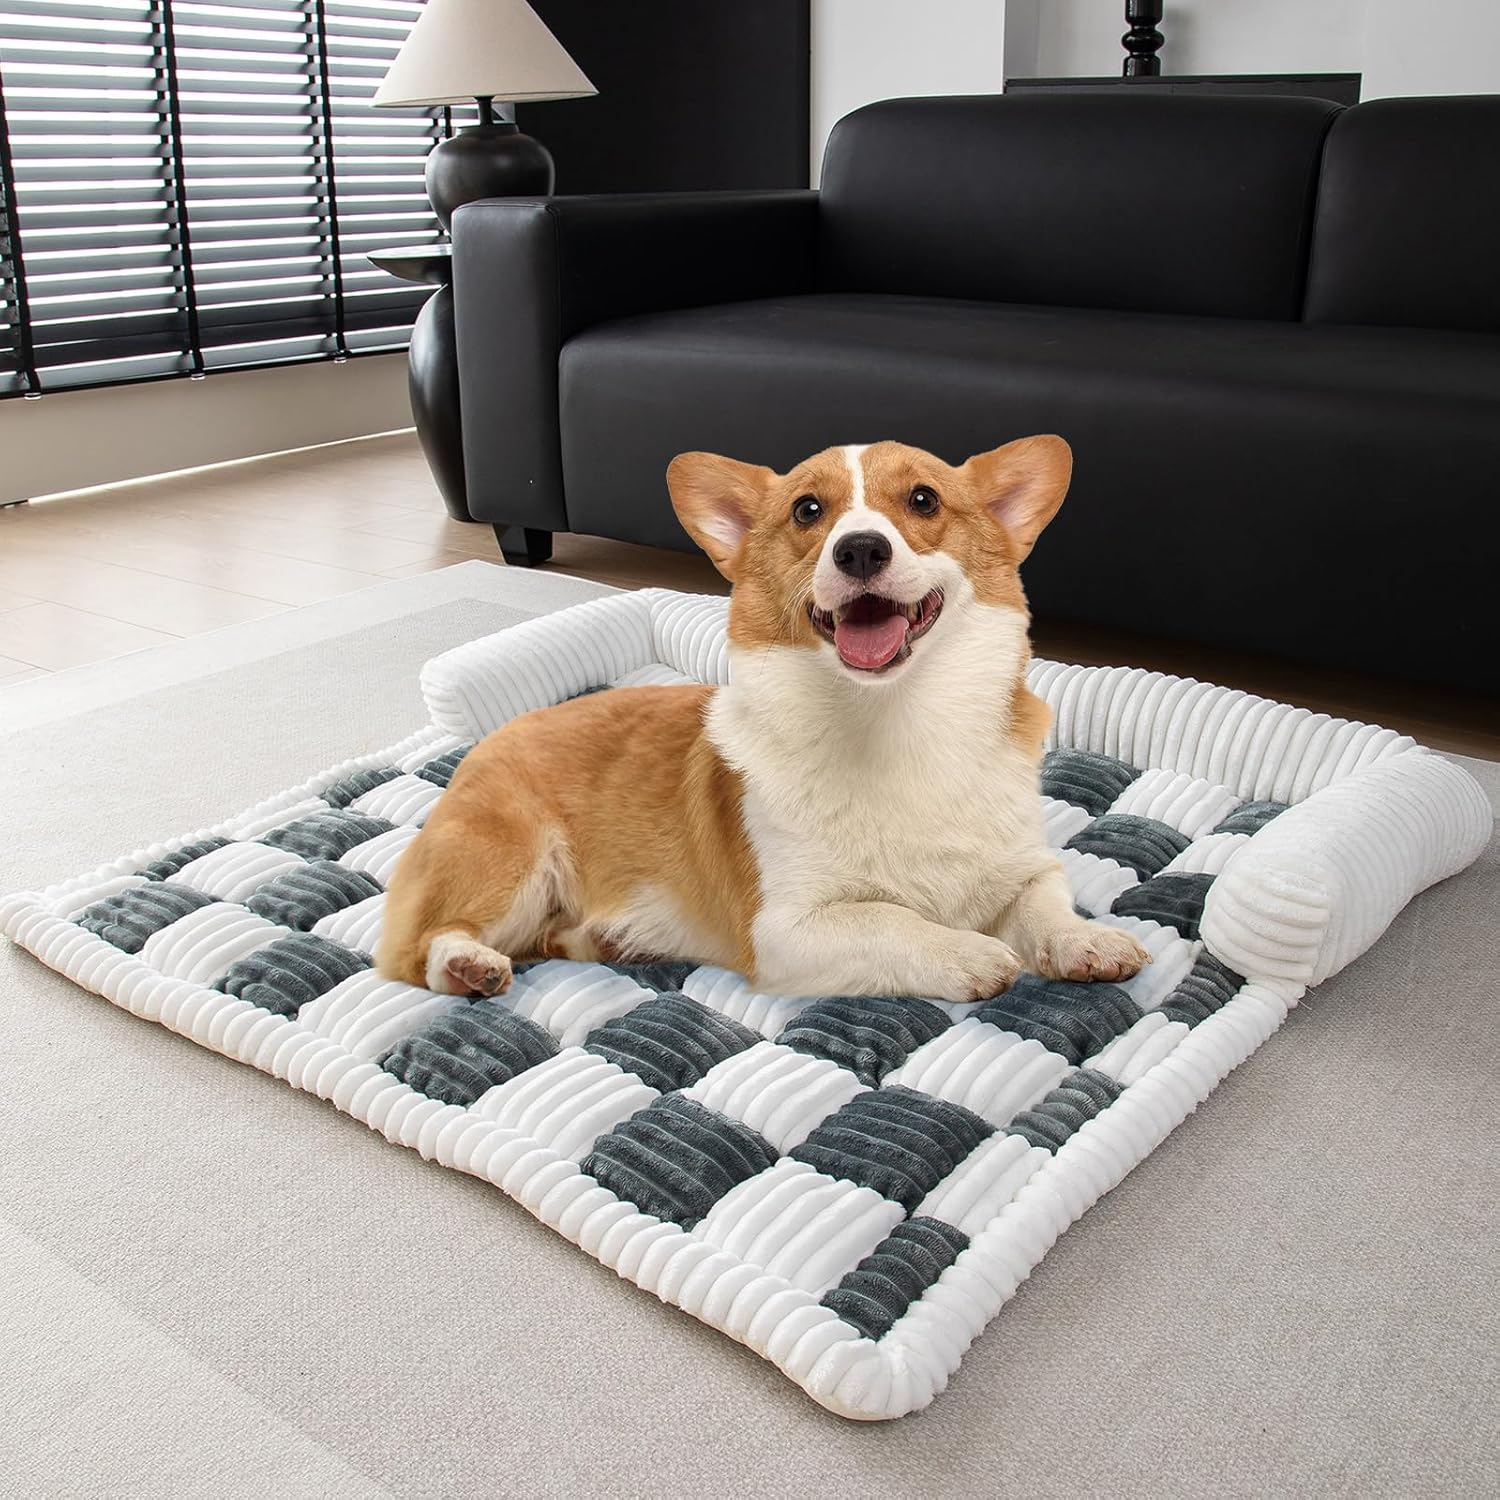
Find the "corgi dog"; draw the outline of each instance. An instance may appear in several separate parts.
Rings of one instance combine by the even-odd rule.
[[[394,870],[376,962],[385,975],[443,993],[496,995],[510,984],[513,958],[691,959],[742,972],[758,991],[795,995],[912,995],[968,1003],[1002,993],[1024,968],[1055,980],[1124,980],[1150,959],[1129,933],[1078,916],[1063,869],[1045,841],[1038,772],[1050,710],[1026,688],[1029,614],[1017,569],[1061,504],[1071,475],[1071,451],[1058,436],[1019,439],[955,466],[895,441],[827,449],[784,473],[708,453],[682,453],[667,469],[669,492],[681,522],[730,582],[728,686],[634,686],[591,695],[515,718],[473,748]]]

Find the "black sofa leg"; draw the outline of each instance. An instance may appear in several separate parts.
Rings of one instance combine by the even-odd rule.
[[[551,558],[553,550],[553,533],[549,530],[507,526],[497,524],[493,526],[504,560],[511,566],[534,567],[546,562]]]

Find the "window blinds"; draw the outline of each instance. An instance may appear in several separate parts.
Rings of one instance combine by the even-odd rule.
[[[371,109],[367,101],[421,10],[417,0],[0,0],[0,396],[402,348],[427,289],[394,280],[367,264],[365,252],[384,245],[434,243],[439,231],[422,187],[423,160],[440,133],[430,113]]]

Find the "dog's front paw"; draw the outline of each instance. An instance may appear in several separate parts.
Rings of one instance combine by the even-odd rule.
[[[1130,978],[1151,961],[1151,956],[1143,946],[1127,932],[1101,923],[1081,921],[1048,936],[1038,945],[1035,957],[1036,972],[1045,978],[1082,982],[1095,981],[1118,981]]]
[[[1021,971],[1021,959],[1011,947],[998,939],[974,933],[960,935],[958,951],[952,955],[953,973],[939,998],[960,1002],[973,1002],[991,998],[1009,989]]]

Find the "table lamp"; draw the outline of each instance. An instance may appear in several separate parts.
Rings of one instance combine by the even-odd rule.
[[[378,107],[454,105],[477,101],[480,122],[437,144],[426,159],[425,180],[430,202],[445,231],[451,227],[452,213],[463,204],[485,197],[550,194],[554,184],[554,161],[542,143],[520,132],[516,124],[494,118],[494,100],[510,103],[586,97],[598,91],[525,0],[430,0],[371,100]]]

